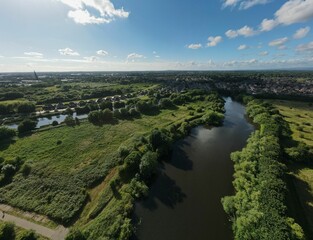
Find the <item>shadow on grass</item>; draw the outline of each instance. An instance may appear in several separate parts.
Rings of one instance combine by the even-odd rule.
[[[302,227],[305,233],[306,239],[313,239],[313,207],[308,203],[313,203],[313,197],[311,193],[311,189],[309,184],[301,179],[295,176],[299,174],[302,169],[307,168],[313,169],[313,165],[297,164],[294,163],[288,166],[290,170],[291,170],[293,174],[288,174],[286,180],[288,188],[287,197],[288,215],[294,218],[297,223]]]

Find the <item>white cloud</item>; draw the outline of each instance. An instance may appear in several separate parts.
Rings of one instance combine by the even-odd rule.
[[[104,56],[108,55],[108,52],[104,50],[99,50],[95,53],[97,53],[97,55]]]
[[[128,55],[127,58],[128,59],[135,59],[138,58],[136,59],[140,58],[144,58],[144,56],[140,54],[134,53],[132,53]]]
[[[284,46],[284,44],[289,40],[287,39],[289,38],[286,37],[282,38],[276,39],[270,42],[269,41],[269,46],[276,47],[280,49],[286,48]]]
[[[243,50],[248,49],[248,46],[244,44],[242,45],[240,45],[237,49],[239,50]]]
[[[296,47],[296,50],[299,52],[311,52],[309,53],[313,52],[313,41],[310,42],[305,44],[301,44]]]
[[[231,29],[226,32],[225,31],[225,35],[229,38],[235,38],[239,36],[249,37],[257,34],[259,33],[252,28],[246,25],[246,26],[243,27],[237,30],[233,30]]]
[[[307,35],[310,31],[310,27],[306,26],[308,27],[298,29],[294,35],[293,36],[294,39],[300,39],[306,37]]]
[[[277,26],[278,23],[275,20],[271,19],[264,19],[261,24],[260,27],[260,31],[264,32],[266,31],[270,31]]]
[[[99,17],[92,16],[88,11],[89,10],[82,10],[78,9],[80,10],[72,10],[68,12],[68,17],[73,19],[75,23],[82,24],[82,25],[91,24],[111,23],[111,19],[107,19]]]
[[[79,56],[80,54],[69,48],[63,48],[65,49],[60,49],[58,50],[61,55],[66,56]]]
[[[84,59],[88,62],[96,62],[98,58],[95,56],[91,56],[89,57],[84,57]]]
[[[268,51],[263,51],[258,54],[261,56],[267,56],[269,54]]]
[[[60,2],[68,6],[72,9],[68,13],[68,17],[73,19],[76,23],[85,25],[88,24],[94,24],[109,23],[117,18],[128,18],[129,13],[122,8],[120,9],[116,9],[111,1],[112,0],[57,0]],[[87,9],[87,7],[95,10],[99,12],[99,16],[92,15]]]
[[[220,36],[215,36],[217,37],[210,36],[209,38],[208,36],[208,40],[209,42],[207,44],[208,47],[212,47],[216,46],[222,41],[222,37]]]
[[[224,7],[232,7],[237,5],[237,3],[241,0],[225,0],[223,6]]]
[[[266,4],[272,1],[270,0],[224,0],[223,7],[234,7],[238,5],[240,10],[245,10],[257,5]]]
[[[191,44],[187,46],[190,50],[191,49],[195,50],[201,48],[202,48],[202,44],[198,43],[199,44]]]
[[[225,35],[229,38],[234,38],[238,36],[238,34],[236,30],[229,30],[225,32]]]
[[[155,58],[160,58],[160,56],[159,55],[155,55]]]
[[[273,19],[264,19],[261,24],[260,26],[260,30],[263,31],[269,31],[279,25],[290,25],[296,23],[304,22],[309,20],[313,18],[313,0],[290,0],[285,3],[275,12],[274,17]]]
[[[24,52],[24,55],[34,57],[41,57],[44,55],[42,53],[36,52]]]

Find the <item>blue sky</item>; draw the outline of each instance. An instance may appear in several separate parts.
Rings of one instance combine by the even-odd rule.
[[[65,71],[170,70],[213,70],[299,68],[313,66],[313,0],[165,0],[8,0],[0,2],[0,72],[21,71]]]

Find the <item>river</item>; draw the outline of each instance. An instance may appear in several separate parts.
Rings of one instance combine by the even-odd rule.
[[[245,119],[245,107],[229,98],[226,98],[225,108],[226,112],[223,126],[210,129],[200,126],[192,130],[189,136],[175,144],[170,161],[162,164],[159,175],[152,185],[148,198],[136,204],[135,214],[134,219],[140,222],[135,239],[144,240],[202,240],[206,239],[219,240],[226,240],[233,239],[230,223],[222,207],[221,200],[223,196],[233,194],[233,188],[232,184],[233,176],[233,164],[230,158],[230,153],[235,151],[240,150],[244,147],[249,136],[254,129],[252,125]]]

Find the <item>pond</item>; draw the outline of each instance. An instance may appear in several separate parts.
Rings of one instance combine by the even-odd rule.
[[[57,115],[49,117],[41,117],[37,118],[37,123],[36,128],[45,127],[43,126],[51,125],[53,121],[57,121],[59,124],[63,122],[64,122],[65,119],[67,115],[65,114],[59,114],[61,115]],[[88,114],[77,115],[75,112],[73,115],[73,118],[84,119],[88,117]],[[18,123],[14,123],[6,125],[9,128],[13,129],[17,129],[18,127]]]
[[[193,129],[189,136],[175,144],[170,161],[162,164],[159,175],[152,185],[148,198],[136,204],[134,219],[139,222],[137,233],[134,239],[145,240],[197,240],[210,239],[223,240],[233,239],[231,225],[223,208],[220,200],[224,196],[233,194],[233,188],[232,184],[233,176],[233,164],[230,158],[230,154],[235,151],[240,150],[244,147],[249,136],[255,128],[245,119],[245,110],[244,106],[234,101],[230,98],[226,98],[225,108],[226,110],[224,124],[222,127],[217,127],[210,129],[201,126]]]

